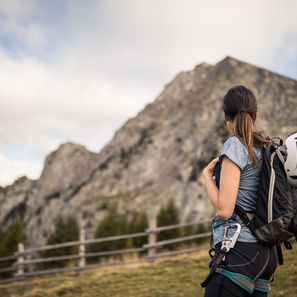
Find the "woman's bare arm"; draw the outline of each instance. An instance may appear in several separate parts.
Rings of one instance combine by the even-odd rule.
[[[220,218],[226,220],[232,216],[234,209],[236,201],[240,180],[240,168],[232,161],[226,156],[224,156],[222,163],[220,178],[220,188],[217,187],[212,177],[215,163],[214,161],[219,159],[214,159],[208,166],[204,168],[203,173],[204,180],[208,195],[209,200]]]

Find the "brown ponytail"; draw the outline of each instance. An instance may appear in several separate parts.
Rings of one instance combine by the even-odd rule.
[[[257,113],[257,102],[255,97],[251,90],[241,85],[240,86],[236,86],[228,90],[223,100],[223,109],[225,113],[225,119],[234,121],[234,133],[241,141],[247,149],[250,158],[252,162],[257,166],[259,166],[259,160],[258,160],[253,147],[261,147],[266,144],[271,142],[271,138],[269,136],[265,137],[262,132],[258,131],[254,128],[254,124],[256,119]]]

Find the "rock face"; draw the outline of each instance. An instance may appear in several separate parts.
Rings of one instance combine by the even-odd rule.
[[[104,216],[111,202],[118,202],[118,211],[129,216],[135,211],[153,209],[157,210],[173,196],[180,211],[181,221],[209,218],[212,212],[202,181],[201,170],[211,160],[215,158],[223,142],[229,135],[224,123],[224,117],[222,109],[222,99],[227,90],[234,85],[243,84],[253,91],[258,101],[258,115],[255,127],[267,135],[285,138],[290,134],[297,131],[297,81],[230,57],[226,58],[214,65],[201,63],[192,70],[180,73],[168,84],[157,98],[134,117],[127,120],[121,128],[116,131],[111,141],[99,153],[91,152],[79,144],[67,143],[60,145],[58,149],[47,156],[42,174],[38,180],[30,180],[25,177],[18,178],[12,185],[0,189],[0,202],[1,208],[0,221],[4,227],[8,226],[17,214],[20,214],[26,228],[26,238],[32,245],[44,244],[49,234],[53,229],[53,223],[58,214],[75,213],[81,225],[86,228],[87,237],[91,237],[96,225]]]

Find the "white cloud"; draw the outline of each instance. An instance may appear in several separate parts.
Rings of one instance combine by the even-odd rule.
[[[15,179],[21,176],[26,175],[28,178],[35,179],[39,177],[41,173],[41,168],[39,164],[35,164],[31,162],[19,160],[15,160],[8,158],[4,155],[0,153],[0,156],[1,172],[5,174],[0,174],[0,184],[3,185],[11,184]]]
[[[20,0],[0,0],[0,12],[10,17],[14,18],[18,18],[22,17],[22,18],[26,17],[30,17],[34,11],[35,12],[37,9],[37,0],[25,0],[27,1]]]
[[[19,55],[23,55],[22,51],[25,49],[28,50],[35,51],[45,45],[45,40],[46,28],[40,23],[36,24],[32,23],[31,19],[38,11],[38,0],[29,0],[25,1],[19,0],[0,0],[0,13],[2,16],[1,21],[0,34],[5,35],[9,37],[10,41],[14,40],[20,44],[20,48],[14,48],[14,54]]]
[[[44,2],[34,1],[0,1],[0,14],[6,16],[1,19],[0,40],[0,103],[2,114],[0,120],[0,135],[1,147],[15,147],[15,152],[20,151],[19,147],[27,147],[25,160],[38,159],[42,163],[46,155],[62,142],[72,141],[81,143],[91,150],[97,151],[110,140],[113,134],[128,118],[133,116],[162,91],[164,84],[168,83],[179,71],[192,69],[196,64],[203,62],[215,63],[227,55],[231,55],[256,65],[286,74],[291,61],[296,59],[297,18],[295,16],[297,1],[245,1],[241,0],[209,1],[159,1],[155,0],[145,1],[130,0],[120,1],[52,1]],[[19,175],[18,166],[23,170],[23,174],[36,172],[36,168],[21,166],[19,162],[10,169],[15,172],[15,176]],[[11,44],[1,37],[8,34],[16,46],[17,56],[12,54]],[[13,172],[4,177],[5,171],[1,171],[0,182],[14,178]],[[15,153],[15,159],[21,157]]]
[[[98,73],[91,76],[85,76],[81,73],[73,71],[73,67],[65,65],[46,65],[32,58],[15,61],[0,52],[0,60],[1,66],[0,79],[3,83],[0,87],[0,93],[2,98],[1,107],[3,115],[0,133],[2,141],[20,145],[24,143],[33,141],[35,136],[39,136],[36,146],[41,146],[40,153],[44,154],[48,151],[39,141],[43,138],[47,139],[47,134],[56,135],[56,139],[76,138],[86,141],[97,135],[96,131],[103,131],[103,139],[105,129],[110,133],[122,121],[143,107],[146,93],[144,88],[135,86],[131,90],[129,85],[118,88],[113,85]],[[101,143],[99,133],[97,143]]]

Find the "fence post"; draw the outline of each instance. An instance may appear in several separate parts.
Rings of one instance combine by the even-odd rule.
[[[79,275],[82,275],[85,267],[85,231],[82,227],[80,230],[80,237],[79,254],[80,258],[79,259]]]
[[[23,255],[24,249],[24,244],[22,243],[18,243],[18,247],[17,260],[17,271],[16,276],[22,276],[24,273],[24,253]]]
[[[157,242],[157,233],[158,232],[154,231],[157,227],[157,221],[156,216],[154,212],[150,212],[148,216],[149,222],[148,221],[149,225],[148,242],[149,245],[154,244]],[[151,262],[155,260],[156,256],[156,248],[154,247],[150,247],[149,246],[147,259]]]

